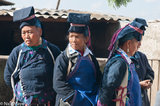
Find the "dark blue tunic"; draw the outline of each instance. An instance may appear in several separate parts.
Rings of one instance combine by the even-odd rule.
[[[102,104],[107,104],[107,106],[115,106],[116,104],[116,102],[112,101],[112,99],[116,99],[116,93],[115,89],[117,89],[120,85],[124,77],[127,70],[127,65],[125,64],[127,64],[124,59],[121,58],[123,57],[113,57],[115,58],[111,58],[107,63],[104,69],[103,77],[102,82],[102,86],[99,93],[99,98]]]
[[[51,51],[55,59],[60,54],[60,50],[54,45],[44,40],[43,40],[42,44],[43,45],[36,49],[38,50],[33,51],[24,43],[14,48],[11,53],[7,61],[4,73],[4,79],[7,85],[9,85],[11,88],[11,76],[16,67],[18,55],[19,55],[19,51],[22,50],[19,60],[18,69],[21,71],[17,71],[16,70],[17,74],[14,74],[13,79],[14,77],[15,84],[20,81],[21,81],[21,83],[23,90],[25,96],[32,96],[35,94],[41,94],[41,92],[46,92],[46,90],[50,88],[53,92],[52,84],[53,86],[53,80],[52,82],[53,76],[53,71],[54,65],[52,57],[47,48],[48,47]],[[31,53],[32,55],[32,56],[30,55]],[[50,99],[51,101],[51,98]]]
[[[106,65],[104,70],[102,82],[102,86],[99,93],[99,97],[100,103],[99,101],[99,106],[104,106],[102,105],[109,106],[115,106],[117,98],[116,97],[118,93],[117,88],[118,90],[124,78],[124,76],[127,70],[127,65],[128,67],[128,80],[127,90],[126,105],[129,106],[133,106],[138,105],[136,106],[141,106],[142,103],[141,98],[141,92],[139,83],[139,79],[137,73],[136,73],[134,65],[131,60],[127,55],[122,49],[118,49],[112,56],[108,61]]]
[[[151,80],[152,83],[154,79],[154,72],[148,62],[148,60],[146,56],[146,55],[141,52],[137,51],[133,57],[131,58],[133,61],[135,65],[137,74],[138,74],[140,81],[146,80],[150,79],[148,80]],[[148,98],[147,89],[145,89],[141,88],[142,102],[143,105],[141,106],[150,106],[150,103]]]

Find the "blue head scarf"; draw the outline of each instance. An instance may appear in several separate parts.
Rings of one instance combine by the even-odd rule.
[[[85,37],[86,36],[89,36],[90,33],[88,25],[90,20],[90,14],[85,14],[73,13],[69,13],[68,19],[66,20],[70,23],[70,27],[68,31],[69,32],[83,33]]]
[[[21,30],[24,26],[34,26],[42,28],[41,23],[37,17],[35,15],[33,6],[31,6],[29,7],[18,10],[16,10],[13,14],[13,22],[21,21],[19,22],[21,22],[20,27]]]
[[[128,40],[134,39],[134,37],[137,41],[141,41],[142,36],[143,34],[144,36],[145,26],[148,26],[145,20],[141,18],[135,18],[132,23],[126,25],[125,27],[121,28],[118,30],[116,32],[113,36],[109,47],[108,50],[110,51],[109,58],[110,58],[112,54],[118,47],[118,46],[123,45],[123,43],[127,41]]]

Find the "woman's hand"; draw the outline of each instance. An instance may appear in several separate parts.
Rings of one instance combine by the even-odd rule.
[[[149,81],[151,80],[142,80],[144,81],[140,81],[140,84],[143,89],[149,89],[152,85],[153,84]]]

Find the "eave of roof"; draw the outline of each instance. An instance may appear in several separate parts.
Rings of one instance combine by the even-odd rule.
[[[116,15],[104,14],[93,12],[80,11],[72,10],[55,10],[51,9],[53,10],[45,9],[35,9],[35,13],[38,18],[40,18],[40,20],[47,21],[54,21],[58,20],[56,21],[66,22],[68,15],[68,13],[72,12],[81,13],[87,13],[91,14],[91,21],[94,22],[110,22],[114,23],[120,20],[123,21],[132,21],[133,19],[128,17],[120,16]],[[13,9],[7,10],[0,10],[0,17],[2,17],[6,16],[13,17],[13,12],[15,11],[14,7]]]
[[[3,6],[14,5],[14,3],[4,0],[0,0],[0,6]]]

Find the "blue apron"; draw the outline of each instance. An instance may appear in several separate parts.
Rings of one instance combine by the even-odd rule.
[[[127,98],[126,102],[126,106],[142,106],[142,101],[141,92],[141,88],[139,82],[139,78],[137,72],[135,70],[135,66],[132,62],[129,66],[129,74],[128,78],[129,77],[127,89],[128,89],[127,92],[129,95],[129,97],[128,95],[129,99]],[[122,54],[123,53],[117,52],[118,54],[117,56],[121,55],[120,56],[124,59],[126,60],[124,61],[127,61]]]
[[[129,103],[130,105],[128,106],[142,106],[141,90],[141,88],[139,83],[139,79],[136,70],[135,72],[135,68],[134,64],[130,64],[130,68],[129,66],[130,70],[129,68],[131,75],[131,76],[129,80],[129,84],[128,87],[129,93],[128,91],[130,98]]]
[[[75,91],[74,98],[73,96],[72,104],[70,105],[75,106],[95,106],[97,105],[98,93],[98,86],[96,82],[96,71],[95,67],[93,63],[89,58],[90,57],[78,57],[77,63],[73,71],[68,75],[67,79],[69,83],[73,88]]]

